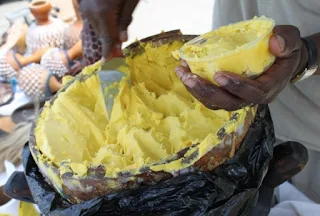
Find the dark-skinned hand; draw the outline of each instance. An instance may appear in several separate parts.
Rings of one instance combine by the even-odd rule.
[[[102,55],[105,59],[109,59],[118,54],[119,52],[122,53],[121,48],[121,44],[126,41],[127,41],[128,37],[127,29],[130,24],[132,20],[132,14],[139,0],[79,0],[79,7],[83,18],[88,20],[89,24],[93,27],[95,32],[101,40],[102,44]]]
[[[85,66],[82,61],[76,61],[78,60],[74,61],[74,63],[69,69],[68,73],[65,75],[74,76],[75,76],[82,71]]]
[[[204,79],[190,72],[190,71],[185,61],[181,62],[183,66],[176,67],[176,72],[178,76],[182,81],[190,93],[208,108],[213,110],[222,109],[229,111],[237,110],[247,106],[258,104],[268,104],[274,100],[277,96],[285,87],[295,75],[303,71],[307,64],[308,59],[307,50],[301,38],[299,30],[295,27],[286,25],[287,26],[276,26],[273,31],[274,32],[269,41],[269,46],[270,52],[274,54],[277,58],[274,64],[264,73],[256,79],[249,79],[233,73],[227,72],[217,72],[214,76],[214,80],[221,86],[219,87]]]

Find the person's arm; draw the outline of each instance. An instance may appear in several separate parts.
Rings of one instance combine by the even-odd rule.
[[[43,55],[49,48],[46,48],[39,50],[32,54],[33,55],[27,56],[22,56],[21,54],[21,58],[20,61],[23,66],[25,66],[31,63],[38,63],[40,62]]]
[[[82,42],[80,39],[76,44],[67,51],[70,58],[71,59],[73,60],[78,58],[82,57]]]
[[[130,24],[132,20],[132,14],[139,0],[79,0],[79,7],[84,21],[88,21],[102,42],[102,56],[107,60],[114,57],[114,53],[121,52],[121,44],[127,40],[128,36],[127,29]]]

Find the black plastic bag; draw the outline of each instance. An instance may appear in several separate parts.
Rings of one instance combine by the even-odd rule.
[[[273,152],[273,145],[275,141],[273,125],[269,110],[267,106],[260,106],[254,122],[251,126],[240,148],[234,157],[210,173],[199,172],[176,177],[160,183],[154,186],[142,187],[138,189],[111,194],[82,203],[74,205],[65,200],[46,183],[34,161],[27,146],[24,149],[23,156],[26,178],[35,202],[39,207],[43,214],[48,215],[70,216],[89,215],[173,215],[250,215],[256,204],[258,196],[258,191],[268,170],[269,163],[272,158]]]

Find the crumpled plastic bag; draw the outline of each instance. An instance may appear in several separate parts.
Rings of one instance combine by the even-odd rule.
[[[272,158],[273,152],[273,145],[275,141],[273,125],[269,110],[267,106],[260,106],[255,121],[251,126],[240,148],[232,159],[217,168],[211,173],[198,172],[179,176],[160,183],[156,185],[143,187],[137,189],[111,194],[82,203],[74,205],[63,199],[43,178],[30,153],[28,146],[24,149],[23,156],[26,177],[35,202],[39,207],[43,214],[53,216],[57,215],[62,216],[106,215],[110,216],[123,215],[169,215],[173,216],[180,215],[250,215],[253,208],[255,207],[258,196],[258,190],[268,170],[269,163]]]

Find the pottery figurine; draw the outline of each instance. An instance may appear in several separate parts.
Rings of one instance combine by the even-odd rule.
[[[78,41],[71,49],[67,50],[62,50],[57,48],[53,48],[47,51],[42,57],[41,61],[41,65],[47,69],[59,78],[61,78],[66,75],[74,64],[74,60],[80,59],[82,55],[82,45],[81,41]]]
[[[36,21],[37,25],[46,25],[50,23],[50,18],[49,20],[50,13],[52,9],[52,6],[50,2],[46,0],[35,0],[31,2],[29,6],[30,10]]]
[[[69,28],[67,28],[64,37],[64,43],[65,43],[64,47],[65,49],[69,49],[75,45],[81,38],[81,32],[83,28],[83,24],[81,16],[79,10],[79,6],[77,0],[73,0],[73,6],[76,17],[75,16],[75,21],[71,24]]]
[[[54,18],[50,16],[50,11],[52,7],[49,1],[41,0],[36,1],[32,1],[29,7],[34,16],[35,16],[36,22],[31,24],[29,27],[26,40],[27,48],[25,55],[31,55],[35,52],[42,49],[47,48],[64,48],[64,34],[68,26],[66,23],[59,19]]]
[[[33,63],[21,69],[21,70],[18,76],[19,87],[24,91],[27,96],[33,99],[39,98],[48,97],[55,93],[57,91],[62,87],[62,85],[52,73],[48,70],[39,64],[37,64]]]

